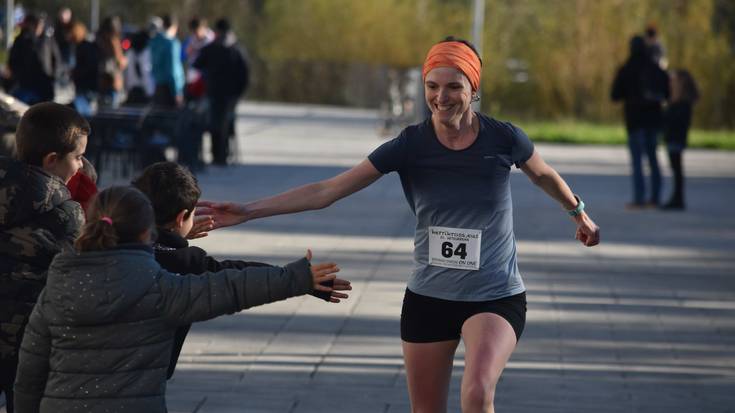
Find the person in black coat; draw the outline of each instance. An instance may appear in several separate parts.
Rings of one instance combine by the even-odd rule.
[[[75,87],[75,95],[74,104],[76,109],[81,113],[87,115],[91,113],[91,102],[96,100],[98,88],[99,68],[99,55],[98,46],[93,42],[89,40],[87,30],[84,24],[78,21],[73,23],[70,32],[70,37],[75,63],[71,71],[72,80]]]
[[[684,188],[684,174],[682,162],[683,151],[687,147],[688,133],[691,123],[693,105],[699,96],[698,89],[692,76],[687,70],[679,69],[671,72],[671,100],[664,117],[664,139],[666,143],[669,160],[672,170],[674,183],[671,198],[662,208],[673,210],[681,210],[685,209]]]
[[[12,94],[20,100],[29,105],[54,99],[54,86],[55,78],[61,58],[58,48],[53,39],[44,33],[44,21],[36,16],[30,14],[25,17],[21,31],[14,41],[9,53],[8,64],[13,80],[16,84]]]
[[[207,97],[209,104],[209,129],[212,136],[212,146],[213,164],[222,166],[226,165],[229,154],[229,137],[234,134],[234,118],[237,101],[246,91],[249,83],[249,66],[245,53],[237,44],[235,36],[231,31],[229,22],[225,19],[219,19],[215,25],[215,40],[203,48],[193,64],[194,68],[202,71],[205,80]]]
[[[662,126],[662,107],[669,97],[669,83],[667,74],[651,59],[644,38],[636,35],[630,41],[630,56],[626,63],[618,70],[612,87],[611,100],[624,102],[624,114],[632,165],[634,194],[632,203],[628,205],[631,209],[658,205],[660,196],[661,178],[656,155],[657,140]],[[643,174],[642,159],[644,153],[648,159],[651,175],[651,186],[647,197]]]
[[[202,274],[206,272],[216,272],[226,269],[235,269],[240,270],[251,267],[274,267],[270,264],[238,260],[218,260],[208,255],[206,251],[196,246],[190,246],[185,237],[196,238],[207,235],[205,231],[212,227],[211,218],[205,217],[195,222],[195,208],[201,194],[196,178],[184,167],[173,162],[158,162],[147,167],[140,176],[131,183],[149,197],[153,206],[157,228],[157,238],[153,246],[156,261],[167,271],[180,274]],[[309,294],[329,302],[337,303],[349,296],[338,291],[350,290],[350,282],[336,277],[335,281],[324,284],[335,289],[329,293],[315,290]],[[168,373],[168,379],[172,376],[184,342],[191,325],[184,325],[176,330]]]

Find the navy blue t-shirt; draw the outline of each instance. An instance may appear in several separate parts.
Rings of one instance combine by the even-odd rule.
[[[436,136],[430,119],[407,128],[396,138],[383,144],[368,156],[371,163],[383,174],[395,171],[399,173],[405,196],[417,219],[415,234],[414,269],[407,286],[415,293],[448,300],[467,301],[479,301],[499,299],[525,291],[517,266],[516,247],[513,231],[511,194],[509,180],[511,165],[520,166],[532,156],[535,147],[524,132],[515,126],[478,113],[479,131],[475,142],[464,150],[452,150],[443,145]],[[471,258],[473,248],[479,256],[479,260]]]

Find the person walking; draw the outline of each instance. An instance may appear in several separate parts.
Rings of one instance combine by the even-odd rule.
[[[409,205],[416,216],[414,248],[414,269],[405,292],[401,317],[401,338],[412,411],[446,411],[454,355],[461,338],[465,345],[465,368],[461,389],[461,405],[464,412],[493,412],[496,385],[524,329],[526,314],[526,290],[518,267],[510,186],[510,170],[515,165],[565,210],[560,215],[570,217],[576,226],[576,238],[588,247],[600,242],[599,228],[585,212],[585,205],[553,168],[546,164],[526,134],[516,126],[473,111],[471,105],[480,91],[481,59],[470,42],[448,38],[429,49],[422,71],[426,101],[431,110],[431,118],[402,130],[397,138],[383,144],[358,165],[334,177],[247,204],[202,202],[199,213],[214,217],[214,228],[234,225],[258,218],[324,208],[341,199],[370,185],[383,175],[394,171],[398,173]]]
[[[231,134],[235,134],[234,127],[235,108],[240,97],[246,92],[249,81],[249,67],[245,53],[237,43],[228,20],[220,18],[215,25],[215,40],[202,49],[192,67],[202,71],[205,81],[207,98],[209,102],[209,129],[212,136],[212,152],[214,165],[226,166],[230,154],[229,139]]]
[[[633,190],[633,201],[626,206],[630,209],[636,209],[658,206],[660,199],[661,177],[656,154],[657,140],[662,127],[662,107],[669,97],[669,84],[667,74],[651,58],[644,39],[640,36],[634,36],[630,42],[630,56],[624,65],[618,70],[612,86],[611,97],[613,101],[624,101],[624,115],[632,166]],[[643,155],[647,157],[650,169],[650,190],[646,193],[642,161]]]

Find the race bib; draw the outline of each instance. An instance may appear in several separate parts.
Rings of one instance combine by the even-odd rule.
[[[479,266],[482,231],[469,229],[430,226],[428,229],[429,233],[429,264],[436,266],[448,268],[471,270],[478,270]]]

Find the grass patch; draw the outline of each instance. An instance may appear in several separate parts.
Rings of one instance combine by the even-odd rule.
[[[543,122],[521,121],[517,123],[528,135],[533,141],[538,142],[581,144],[620,145],[626,143],[627,139],[626,131],[622,125],[612,125],[573,121]],[[689,134],[689,146],[693,148],[703,148],[735,151],[735,130],[710,130],[692,129]]]

